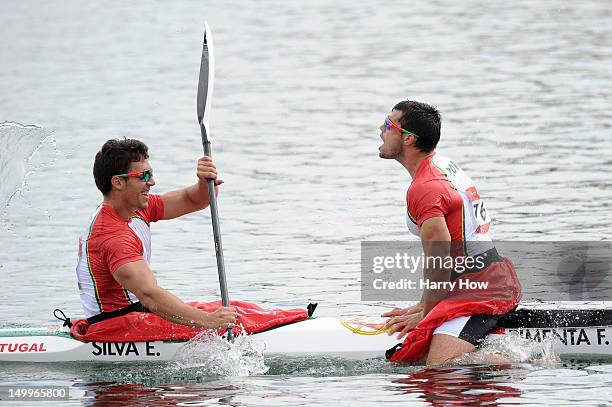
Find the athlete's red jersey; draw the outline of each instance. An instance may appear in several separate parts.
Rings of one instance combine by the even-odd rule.
[[[101,204],[96,210],[90,220],[88,228],[79,239],[79,259],[76,269],[79,286],[81,301],[87,318],[100,313],[117,310],[138,301],[134,294],[125,289],[116,281],[112,275],[118,268],[127,263],[142,260],[150,262],[151,244],[149,223],[159,221],[163,216],[164,212],[163,199],[157,195],[149,195],[148,206],[145,210],[135,212],[133,216],[128,223],[121,219],[114,209],[106,204]]]
[[[492,248],[491,238],[489,234],[489,228],[491,220],[483,201],[478,193],[473,181],[457,166],[449,159],[435,153],[423,160],[419,166],[406,195],[407,207],[407,225],[410,231],[418,236],[422,225],[426,220],[435,217],[444,217],[451,237],[451,242],[463,242],[463,253],[453,253],[457,254],[474,256]]]

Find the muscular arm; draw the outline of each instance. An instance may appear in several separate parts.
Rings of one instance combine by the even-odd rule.
[[[397,339],[400,340],[404,336],[420,322],[434,306],[446,296],[448,290],[444,289],[442,290],[424,290],[421,300],[419,303],[404,309],[396,308],[383,314],[382,317],[389,317],[385,324],[384,328],[389,330],[389,334],[399,332]],[[421,225],[420,234],[425,257],[439,257],[443,259],[450,255],[450,234],[443,217],[434,217],[427,220]],[[450,281],[450,276],[451,270],[437,267],[430,267],[423,270],[423,278],[432,281]]]
[[[206,208],[210,202],[206,183],[200,182],[189,187],[173,191],[166,193],[161,196],[164,203],[164,220],[172,219],[193,212]]]
[[[437,258],[446,259],[450,254],[451,240],[449,230],[443,217],[434,217],[426,220],[421,226],[420,233],[425,258]],[[421,300],[421,304],[423,308],[423,316],[427,314],[435,305],[445,297],[448,291],[447,289],[441,289],[439,290],[424,290]],[[440,267],[440,261],[431,263],[434,267],[423,268],[424,278],[433,281],[441,281],[445,282],[450,281],[451,273],[451,269]],[[446,263],[443,260],[442,265]]]
[[[224,182],[217,178],[217,173],[215,165],[210,157],[203,157],[198,160],[197,171],[198,183],[188,187],[166,193],[161,196],[164,203],[164,215],[162,219],[166,220],[175,218],[190,213],[206,208],[210,203],[210,199],[208,189],[207,179],[215,179],[215,194],[219,194],[217,186]]]
[[[169,321],[184,325],[209,329],[216,328],[225,328],[229,324],[234,324],[236,314],[232,309],[223,307],[212,313],[207,313],[186,304],[173,294],[159,286],[153,274],[144,260],[124,264],[113,273],[115,280],[125,288],[135,294],[139,301],[152,312]]]

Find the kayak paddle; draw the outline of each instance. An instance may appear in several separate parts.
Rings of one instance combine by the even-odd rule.
[[[198,121],[200,126],[202,142],[205,155],[211,157],[210,126],[209,121],[213,87],[214,83],[214,51],[212,35],[210,28],[205,21],[205,29],[198,86],[197,101],[197,111]],[[229,306],[229,297],[227,287],[221,238],[217,203],[213,179],[207,179],[210,202],[210,206],[215,246],[217,264],[222,302],[223,306]],[[227,331],[228,340],[233,340],[233,335],[232,330],[228,328]]]

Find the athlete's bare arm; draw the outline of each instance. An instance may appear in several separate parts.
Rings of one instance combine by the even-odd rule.
[[[475,350],[475,346],[465,340],[446,334],[435,334],[431,341],[426,361],[426,365],[437,365],[450,363],[461,355]],[[420,233],[425,256],[450,256],[450,244],[451,242],[450,233],[443,217],[436,217],[428,219],[424,222],[421,228]],[[447,295],[449,289],[443,289],[439,290],[424,290],[422,300],[424,316],[440,301]],[[424,270],[424,278],[437,281],[450,281],[451,273],[451,268],[430,268]]]
[[[425,259],[430,258],[437,258],[446,259],[450,256],[451,240],[450,234],[444,217],[433,217],[423,222],[420,231],[421,240],[424,251]],[[424,290],[421,300],[424,316],[439,302],[447,295],[449,289],[441,289],[439,290]],[[423,269],[425,279],[438,282],[450,282],[451,272],[451,268],[433,267],[427,267]],[[437,266],[440,262],[432,262]]]
[[[389,317],[384,327],[389,329],[389,335],[398,332],[398,340],[402,338],[421,321],[434,306],[447,295],[448,290],[425,290],[419,303],[404,309],[396,308],[381,315],[384,317]],[[443,259],[450,255],[450,233],[443,217],[434,217],[425,221],[421,227],[420,232],[425,258],[435,256],[439,256]],[[450,269],[429,268],[425,268],[423,278],[432,281],[450,281]]]
[[[227,328],[229,324],[235,324],[237,315],[233,307],[221,307],[213,313],[207,313],[186,304],[173,294],[159,286],[153,274],[144,260],[124,264],[113,273],[115,280],[123,287],[136,295],[140,302],[152,312],[169,321],[184,325],[209,329],[220,328]]]
[[[218,194],[218,186],[224,182],[217,178],[217,171],[213,161],[210,157],[203,157],[198,160],[197,167],[197,171],[198,183],[188,187],[166,193],[161,196],[164,203],[164,216],[162,219],[166,220],[171,219],[206,208],[210,203],[208,192],[207,179],[215,179],[215,193]]]

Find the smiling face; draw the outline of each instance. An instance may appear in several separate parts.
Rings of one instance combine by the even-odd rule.
[[[142,180],[138,177],[114,177],[118,179],[114,183],[118,182],[120,184],[114,184],[123,199],[126,207],[133,211],[146,209],[148,206],[149,193],[150,189],[155,183],[153,176],[147,181]],[[132,162],[127,173],[137,173],[148,170],[153,171],[148,159],[136,162]]]
[[[379,157],[386,159],[394,159],[399,156],[403,148],[404,136],[401,131],[391,126],[387,129],[386,123],[384,121],[379,128],[381,131],[380,136],[384,143],[379,148]],[[402,115],[402,111],[394,110],[389,114],[389,116],[394,124],[400,123],[400,119]]]

